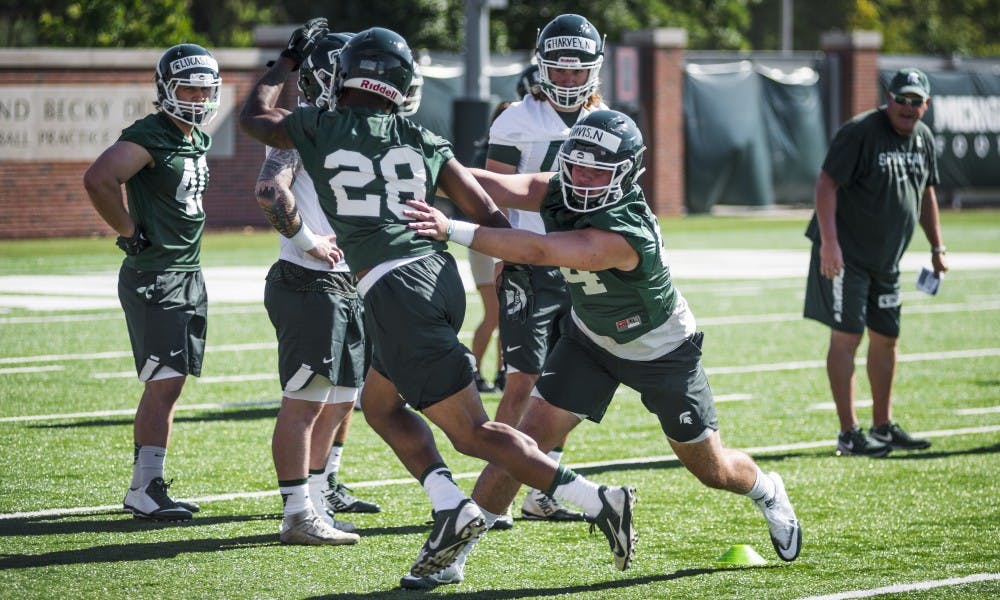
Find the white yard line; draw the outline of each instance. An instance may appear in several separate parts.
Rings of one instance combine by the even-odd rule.
[[[43,517],[60,517],[78,514],[122,511],[121,504],[98,506],[61,508],[15,513],[0,513],[0,520],[24,519]],[[567,464],[569,469],[602,468],[616,466],[627,466],[676,461],[676,455],[666,455],[646,457],[637,457],[607,461]],[[742,448],[746,452],[752,454],[763,454],[815,448],[830,447],[832,452],[833,442],[828,439],[818,441],[806,442],[749,448]],[[278,490],[243,492],[178,499],[195,501],[200,503],[277,496]],[[968,428],[920,432],[913,433],[921,437],[950,437],[958,435],[973,435],[1000,431],[1000,425]],[[351,482],[351,488],[384,487],[394,485],[418,485],[417,480],[410,478]],[[453,479],[470,479],[479,477],[480,471],[453,474]]]
[[[24,373],[31,373],[51,371],[60,371],[65,369],[65,367],[58,365],[42,365],[44,366],[24,367],[0,368],[0,375],[4,375]]]
[[[812,360],[810,361],[795,361],[780,363],[715,367],[705,368],[706,373],[710,375],[730,374],[807,369],[825,367],[826,360]],[[950,360],[964,358],[976,358],[996,356],[1000,355],[1000,348],[983,348],[979,349],[960,350],[945,352],[902,354],[897,357],[897,362],[916,362],[934,360]],[[864,365],[866,360],[863,356],[855,360],[857,365]]]
[[[17,416],[0,418],[0,422],[20,422],[54,420],[75,419],[84,419],[113,416],[134,415],[136,408],[99,411]],[[177,404],[176,411],[202,410],[215,410],[256,406],[263,406],[272,405],[277,407],[279,403],[278,399],[272,400],[259,400],[230,403],[182,404]]]
[[[962,577],[898,584],[865,590],[857,590],[803,598],[799,600],[845,600],[861,598],[868,598],[881,595],[905,593],[915,591],[920,591],[943,587],[951,587],[989,581],[1000,581],[1000,573],[980,573]]]

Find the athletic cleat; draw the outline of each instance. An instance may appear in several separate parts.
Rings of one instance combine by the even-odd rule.
[[[862,429],[856,425],[849,431],[838,434],[837,446],[836,451],[837,456],[862,455],[877,458],[886,456],[892,450],[892,446],[886,444],[864,433]]]
[[[870,430],[870,437],[884,444],[889,445],[892,449],[911,450],[921,450],[931,447],[930,440],[915,438],[909,435],[899,424],[894,421],[890,421]]]
[[[489,384],[477,370],[474,376],[474,378],[477,389],[481,393],[492,393],[497,392],[497,388]]]
[[[381,511],[380,506],[374,503],[364,501],[357,498],[351,494],[351,489],[342,483],[338,482],[335,475],[331,474],[328,478],[329,489],[323,494],[326,505],[325,510],[329,513],[342,512],[365,513],[377,513]]]
[[[417,559],[411,567],[411,576],[422,577],[433,574],[450,566],[465,547],[476,540],[487,528],[484,516],[478,506],[471,499],[466,498],[456,508],[434,512],[432,529],[429,537],[422,547]]]
[[[508,507],[505,513],[499,516],[494,522],[490,528],[492,530],[496,530],[500,531],[509,530],[514,527],[514,522],[510,506]]]
[[[530,489],[523,502],[521,510],[522,515],[525,519],[534,520],[565,521],[583,521],[587,518],[583,513],[574,511],[566,508],[556,499],[536,489]]]
[[[506,373],[504,369],[501,369],[497,374],[494,382],[494,386],[497,391],[501,392],[504,390],[506,382]]]
[[[186,509],[192,513],[197,513],[200,511],[200,507],[197,503],[190,501],[183,501],[179,500],[175,502],[181,507]]]
[[[597,492],[602,504],[602,508],[599,514],[591,520],[591,534],[595,527],[600,529],[608,540],[614,556],[616,569],[624,571],[629,567],[632,561],[638,536],[633,526],[632,517],[632,509],[636,501],[635,489],[630,487],[610,488],[602,485]]]
[[[192,516],[192,511],[171,499],[166,492],[173,482],[165,482],[160,476],[151,480],[145,488],[129,489],[123,501],[123,509],[132,514],[134,518],[161,521],[177,522],[190,520]]]
[[[802,529],[796,517],[784,486],[782,478],[776,473],[770,472],[765,474],[774,482],[775,494],[773,498],[767,501],[761,500],[753,501],[761,511],[767,521],[772,543],[779,557],[786,562],[794,561],[798,557],[801,545]]]
[[[453,564],[440,571],[427,576],[419,577],[409,574],[402,577],[400,581],[400,586],[405,589],[429,590],[437,587],[441,585],[454,584],[460,583],[464,578],[464,567],[456,564]]]
[[[357,543],[360,538],[357,534],[344,531],[331,527],[310,508],[297,513],[285,516],[282,521],[279,531],[279,539],[283,544],[296,545],[344,545]]]

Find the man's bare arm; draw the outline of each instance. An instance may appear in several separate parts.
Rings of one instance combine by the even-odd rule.
[[[294,146],[282,123],[290,111],[276,106],[285,82],[295,65],[291,59],[282,56],[275,63],[253,87],[246,98],[240,114],[240,125],[242,130],[252,137],[274,148],[288,149]]]
[[[143,168],[153,164],[153,158],[143,146],[127,141],[118,141],[103,152],[88,169],[84,176],[84,185],[91,202],[102,219],[121,236],[131,237],[135,230],[135,224],[126,208],[124,195],[121,186]]]
[[[257,201],[272,226],[282,235],[290,239],[301,229],[302,223],[291,188],[300,159],[297,151],[286,149],[273,149],[267,156],[262,166],[255,189]]]

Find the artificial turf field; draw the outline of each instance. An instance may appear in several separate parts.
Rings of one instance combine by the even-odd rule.
[[[808,213],[781,218],[747,217],[665,219],[662,227],[677,285],[690,303],[706,336],[704,361],[716,398],[724,444],[751,452],[763,469],[781,472],[804,529],[803,552],[795,563],[782,563],[771,548],[764,520],[748,499],[704,488],[674,460],[656,422],[631,390],[621,389],[602,424],[584,423],[571,436],[563,462],[596,481],[637,487],[636,523],[640,536],[632,569],[616,572],[604,537],[581,523],[549,524],[517,520],[513,531],[487,533],[469,560],[465,581],[429,593],[462,598],[580,597],[585,598],[994,598],[1000,591],[1000,211],[945,211],[941,217],[952,270],[935,298],[915,291],[913,266],[930,260],[919,228],[904,266],[903,324],[894,394],[894,415],[905,427],[934,441],[927,452],[895,452],[886,459],[838,458],[833,453],[837,425],[825,373],[826,329],[800,317],[808,246],[802,235]],[[180,400],[167,465],[172,495],[201,502],[202,510],[190,523],[173,525],[134,520],[119,510],[131,469],[131,417],[140,392],[113,283],[121,256],[108,238],[0,242],[0,593],[5,598],[278,598],[414,596],[397,588],[428,532],[428,497],[356,412],[340,475],[359,497],[380,503],[383,513],[346,516],[360,528],[361,543],[346,547],[289,547],[277,542],[281,510],[270,453],[270,439],[279,398],[274,335],[256,291],[276,253],[275,233],[207,233],[202,254],[210,293],[208,347],[202,379],[190,379]],[[436,429],[441,450],[461,487],[469,492],[482,462],[456,454]],[[759,567],[719,567],[715,559],[734,544],[749,544],[769,562]],[[859,418],[870,422],[870,398],[862,360],[858,367]],[[481,310],[472,291],[463,335],[467,344]],[[492,415],[500,396],[490,393],[483,400]]]

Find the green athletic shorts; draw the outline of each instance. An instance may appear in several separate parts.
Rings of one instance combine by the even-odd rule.
[[[585,415],[595,423],[601,421],[619,385],[624,385],[639,392],[643,405],[658,418],[663,431],[669,438],[678,442],[687,442],[701,438],[707,429],[719,430],[714,404],[714,398],[700,360],[703,335],[700,331],[687,339],[677,348],[660,358],[650,361],[636,361],[619,358],[596,345],[569,318],[567,329],[550,353],[535,387],[544,399],[552,405],[574,413]]]
[[[396,267],[380,277],[364,295],[364,314],[365,326],[373,347],[372,368],[393,382],[404,401],[417,410],[421,410],[462,390],[472,382],[475,365],[473,355],[457,338],[467,309],[465,290],[454,258],[449,253],[434,253],[415,261]]]
[[[148,381],[165,365],[180,373],[200,376],[204,355],[207,324],[207,295],[202,271],[139,271],[123,265],[119,271],[118,294],[125,315],[137,373],[141,381]]]
[[[361,386],[365,372],[365,343],[362,302],[355,287],[353,275],[349,273],[312,270],[280,259],[270,269],[266,279],[264,299],[266,310],[277,335],[279,375],[283,391],[294,391],[304,388],[317,374],[326,377],[335,386],[356,388]]]
[[[804,316],[825,324],[834,330],[861,335],[866,327],[877,333],[890,337],[899,337],[901,318],[901,298],[899,280],[899,273],[884,273],[874,272],[845,259],[844,268],[841,275],[832,281],[820,273],[820,254],[819,245],[813,244],[804,307]]]
[[[548,353],[562,334],[570,311],[570,299],[568,287],[563,276],[558,268],[534,266],[530,268],[533,299],[532,310],[524,321],[507,314],[507,300],[498,288],[499,312],[499,335],[502,346],[502,355],[504,362],[519,371],[530,374],[539,374]]]

